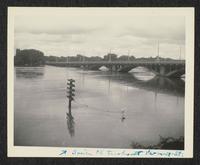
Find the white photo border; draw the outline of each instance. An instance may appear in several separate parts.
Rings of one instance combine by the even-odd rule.
[[[68,8],[54,7],[8,7],[8,29],[7,37],[8,35],[7,48],[7,69],[8,73],[7,80],[7,124],[7,157],[61,157],[59,158],[67,157],[108,157],[133,158],[193,158],[193,133],[194,127],[193,128],[194,119],[194,7],[164,8],[153,7],[149,8],[136,7],[114,8],[77,8],[72,7]],[[184,150],[172,150],[140,149],[116,149],[98,148],[94,148],[52,147],[40,147],[14,146],[14,60],[13,56],[14,52],[14,30],[15,16],[19,14],[36,13],[38,14],[43,12],[48,13],[64,12],[68,10],[74,10],[74,12],[78,12],[80,10],[110,10],[111,13],[113,10],[117,10],[120,12],[126,11],[133,12],[137,15],[150,15],[155,16],[159,14],[160,16],[164,15],[171,16],[185,16],[185,34],[186,38],[185,43],[185,58],[186,62],[185,85],[185,98],[184,131]]]

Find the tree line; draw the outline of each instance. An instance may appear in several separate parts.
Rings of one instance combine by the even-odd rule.
[[[115,61],[122,61],[133,60],[136,58],[133,56],[123,55],[118,57],[117,54],[109,53],[109,54],[102,56],[104,57],[96,56],[89,57],[79,54],[75,55],[77,56],[72,56],[62,57],[64,56],[59,57],[50,55],[51,56],[45,56],[45,61],[52,62],[65,62],[69,61],[67,62],[83,61],[110,61],[108,60]]]
[[[108,54],[103,56],[104,57],[96,56],[89,57],[79,54],[78,54],[75,56],[69,56],[65,57],[63,56],[59,57],[50,55],[51,56],[45,56],[45,61],[50,62],[67,62],[84,61],[133,61],[137,59],[138,60],[158,60],[156,59],[165,60],[173,60],[170,58],[164,58],[156,56],[157,57],[146,57],[136,58],[135,56],[131,55],[132,56],[126,55],[122,55],[118,57],[118,55],[117,54],[109,53]]]
[[[118,57],[118,55],[113,53],[107,53],[109,54],[102,56],[104,57],[96,56],[89,57],[79,54],[78,54],[75,56],[69,56],[65,57],[63,56],[59,57],[51,55],[49,56],[45,56],[44,53],[38,50],[32,49],[26,49],[22,50],[18,49],[16,50],[16,54],[14,57],[14,65],[17,66],[44,66],[45,64],[45,62],[66,62],[85,61],[132,61],[136,59],[148,59],[152,60],[154,59],[158,59],[158,58],[162,60],[172,60],[169,58],[153,57],[143,58],[136,58],[132,55],[122,55]]]
[[[44,53],[38,50],[32,49],[26,49],[22,50],[18,49],[16,51],[16,55],[14,57],[14,65],[17,66],[44,66],[45,64],[45,60]]]

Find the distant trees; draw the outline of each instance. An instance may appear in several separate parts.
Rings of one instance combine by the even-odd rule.
[[[105,60],[103,61],[110,61],[108,60],[115,61],[117,60],[117,55],[112,53],[107,53],[109,54],[105,55],[103,59]]]
[[[125,61],[144,60],[171,60],[170,58],[154,57],[145,57],[137,58],[132,55],[122,55],[118,57],[118,55],[113,53],[108,53],[108,54],[103,56],[103,58],[99,56],[93,56],[89,57],[79,54],[78,54],[75,56],[62,56],[60,57],[51,55],[49,56],[44,56],[44,53],[38,50],[32,49],[26,49],[22,50],[18,49],[16,50],[16,54],[14,58],[14,62],[15,66],[41,66],[45,64],[45,62],[65,62],[88,61]]]
[[[54,62],[58,59],[57,58],[56,56],[45,56],[45,61]]]
[[[32,49],[26,49],[22,50],[18,49],[16,51],[16,55],[14,57],[14,65],[17,66],[43,66],[45,64],[45,60],[44,53],[38,50]]]
[[[64,62],[71,61],[69,62],[82,61],[99,61],[103,60],[101,57],[97,56],[88,57],[80,54],[75,55],[77,56],[69,56],[65,57],[61,56],[62,57],[50,56],[45,56],[45,61],[52,62]]]
[[[131,60],[131,61],[135,59],[135,57],[133,56],[123,55],[119,57],[118,60],[121,61],[126,61]]]
[[[126,61],[143,60],[157,60],[158,58],[156,57],[144,57],[136,58],[135,56],[131,55],[122,55],[118,57],[118,55],[113,53],[108,53],[108,54],[103,56],[103,58],[99,56],[93,56],[89,57],[79,54],[78,54],[75,56],[69,56],[65,57],[61,56],[62,57],[52,56],[45,56],[45,61],[52,62],[65,62],[70,61],[68,62],[83,61],[110,61],[108,60],[115,61]],[[164,60],[170,60],[170,58],[162,58],[160,56],[159,59]]]
[[[103,59],[101,57],[97,56],[93,56],[87,59],[89,61],[102,61]]]

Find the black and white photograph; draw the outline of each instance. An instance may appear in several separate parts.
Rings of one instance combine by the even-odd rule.
[[[26,147],[61,148],[80,148],[111,149],[115,150],[120,149],[131,151],[135,149],[160,151],[182,152],[183,157],[192,156],[193,118],[193,60],[194,56],[193,47],[193,9],[126,8],[39,8],[11,8],[10,12],[9,31],[8,53],[10,78],[9,84],[10,92],[12,97],[8,115],[9,124],[8,141],[10,148]],[[90,157],[89,150],[85,156]],[[15,154],[13,150],[10,155]],[[59,154],[66,154],[67,151]],[[120,156],[116,154],[114,158]]]

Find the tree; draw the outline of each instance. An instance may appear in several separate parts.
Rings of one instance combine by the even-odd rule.
[[[14,65],[17,66],[41,66],[45,64],[45,60],[44,53],[38,50],[32,49],[26,49],[22,50],[18,49],[16,50],[16,54],[14,58]]]
[[[119,57],[118,60],[121,61],[128,61],[130,57],[127,55],[123,55]]]
[[[104,56],[104,61],[110,61],[108,60],[115,61],[117,60],[117,55],[116,54],[108,53],[108,54]]]

